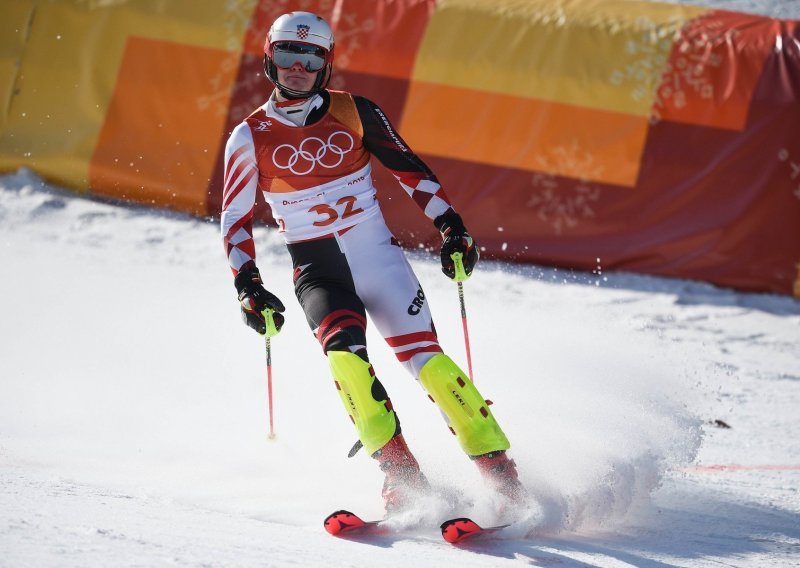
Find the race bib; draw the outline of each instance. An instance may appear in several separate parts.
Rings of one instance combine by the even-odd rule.
[[[352,174],[310,189],[288,193],[275,193],[265,192],[264,195],[287,242],[295,242],[327,235],[352,226],[380,212],[371,178],[371,167],[368,163],[365,167]],[[290,166],[303,168],[297,160]]]

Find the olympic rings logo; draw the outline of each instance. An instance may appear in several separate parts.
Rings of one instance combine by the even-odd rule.
[[[290,144],[282,144],[273,150],[272,159],[275,166],[281,169],[289,169],[294,175],[303,176],[311,173],[317,164],[324,168],[332,169],[337,167],[343,163],[344,155],[354,149],[354,140],[349,133],[342,131],[336,131],[329,136],[326,141],[317,137],[310,137],[303,140],[297,149]],[[348,146],[346,147],[340,146],[336,141]]]

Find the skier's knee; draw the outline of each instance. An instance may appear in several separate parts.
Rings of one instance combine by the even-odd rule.
[[[328,314],[323,318],[314,332],[323,349],[326,354],[331,351],[347,351],[354,352],[366,346],[366,321],[365,316],[357,311],[345,309],[338,309]]]
[[[489,409],[489,405],[466,374],[445,354],[435,354],[420,371],[420,381],[429,395],[447,417],[448,425],[467,454],[473,456],[481,455],[491,452],[509,449],[510,443]]]
[[[349,327],[340,329],[328,334],[319,340],[326,355],[333,351],[349,352],[358,354],[366,360],[366,339],[364,331],[360,328]]]
[[[419,352],[406,361],[402,362],[406,368],[415,378],[419,378],[422,370],[431,358],[435,356],[437,352],[432,351],[430,352]],[[438,353],[441,353],[441,349],[439,349]],[[438,344],[436,346],[438,349]]]

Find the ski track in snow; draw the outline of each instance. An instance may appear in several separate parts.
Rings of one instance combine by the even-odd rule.
[[[371,357],[400,414],[406,436],[433,483],[446,489],[463,484],[461,508],[432,500],[401,522],[432,527],[360,542],[332,539],[321,527],[323,516],[340,507],[368,517],[380,516],[380,471],[363,453],[349,461],[345,455],[355,435],[335,395],[324,360],[292,295],[289,257],[275,231],[256,230],[260,266],[270,288],[287,303],[287,326],[273,342],[277,441],[267,442],[263,341],[240,323],[235,295],[215,222],[84,199],[45,184],[25,170],[0,178],[0,246],[3,261],[0,378],[0,566],[408,566],[513,566],[792,566],[800,563],[800,354],[800,301],[774,295],[737,293],[701,283],[617,273],[588,274],[538,267],[485,262],[465,287],[476,379],[512,441],[512,453],[537,504],[502,540],[462,550],[439,541],[436,525],[447,516],[469,514],[489,526],[498,520],[478,478],[418,386],[406,376],[374,330],[370,330]],[[443,347],[465,365],[455,286],[442,277],[431,254],[414,252],[411,259],[430,300]],[[712,427],[711,420],[723,420],[731,429]]]

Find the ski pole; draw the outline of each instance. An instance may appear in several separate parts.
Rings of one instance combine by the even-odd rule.
[[[467,359],[469,378],[474,381],[471,359],[471,353],[466,312],[464,296],[463,283],[469,277],[466,273],[463,264],[463,253],[459,252],[454,252],[450,255],[454,262],[455,272],[454,280],[457,282],[461,313]]]
[[[261,312],[265,319],[266,326],[265,337],[266,362],[267,380],[269,419],[269,430],[268,439],[275,439],[273,405],[272,378],[271,345],[271,337],[279,333],[274,322],[273,313],[273,309],[267,308]]]

